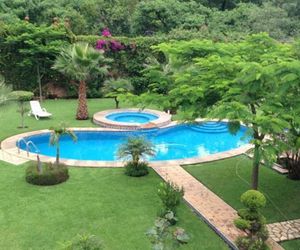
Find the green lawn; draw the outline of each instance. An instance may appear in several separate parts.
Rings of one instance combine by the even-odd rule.
[[[89,169],[71,168],[70,172],[71,176],[70,180],[63,184],[51,187],[38,187],[27,184],[24,180],[24,172],[26,165],[20,166],[13,166],[0,161],[0,249],[57,249],[59,242],[70,239],[79,233],[89,233],[97,235],[102,239],[108,249],[150,249],[150,244],[145,235],[145,231],[152,226],[159,206],[159,202],[156,191],[160,179],[153,171],[146,178],[131,178],[124,175],[122,169]],[[236,209],[241,207],[239,200],[240,195],[249,188],[249,183],[251,171],[251,162],[244,156],[221,161],[185,167],[189,172]],[[75,119],[77,100],[47,100],[41,105],[54,115],[51,119],[42,119],[37,121],[32,117],[25,116],[26,129],[18,129],[20,119],[16,104],[10,104],[0,108],[0,141],[14,134],[40,129],[46,129],[64,121],[69,127],[95,127],[91,120],[79,121]],[[269,205],[262,211],[270,222],[300,218],[300,201],[298,197],[300,182],[292,181],[263,166],[260,172],[260,183],[261,191],[267,195]],[[202,221],[190,211],[186,205],[182,204],[179,210],[180,225],[186,229],[191,236],[191,242],[181,249],[228,249],[227,245]],[[88,102],[90,119],[95,112],[115,107],[112,99],[90,99]],[[282,243],[286,249],[299,249],[299,240]],[[130,105],[121,103],[122,108]]]
[[[79,121],[75,119],[75,115],[77,107],[77,100],[70,99],[68,100],[47,100],[42,103],[42,107],[44,107],[54,115],[49,119],[41,119],[38,121],[33,117],[28,117],[26,114],[25,120],[25,124],[29,127],[25,129],[21,129],[17,128],[20,124],[20,115],[21,114],[17,113],[18,106],[14,103],[1,107],[0,108],[0,141],[9,136],[20,133],[32,130],[43,129],[48,129],[49,127],[54,126],[61,122],[65,122],[68,126],[77,127],[95,127],[91,120],[94,113],[101,110],[114,108],[114,103],[112,99],[89,99],[88,104],[90,119],[83,121]],[[121,105],[122,108],[122,102]]]
[[[240,195],[251,187],[249,183],[251,174],[251,161],[245,156],[241,156],[234,158],[198,165],[185,166],[185,169],[233,207],[236,209],[243,207],[239,200]],[[300,218],[300,200],[299,198],[300,182],[290,180],[284,176],[279,174],[267,167],[261,167],[260,172],[260,181],[259,185],[260,189],[267,197],[268,202],[266,208],[262,210],[263,214],[267,217],[268,223]]]
[[[300,250],[300,239],[295,240],[287,241],[280,244],[284,247],[285,250]]]
[[[27,249],[39,250],[44,249],[56,250],[60,242],[70,239],[79,233],[90,233],[99,236],[104,243],[107,249],[131,249],[151,249],[150,243],[145,235],[146,230],[152,226],[160,205],[156,192],[160,179],[152,170],[147,177],[135,178],[125,176],[122,169],[96,169],[70,168],[71,178],[65,183],[59,185],[47,187],[34,186],[26,183],[24,179],[24,172],[26,165],[20,166],[13,166],[0,161],[0,249],[10,250]],[[191,242],[180,249],[228,249],[227,245],[183,203],[179,209],[179,225],[185,228],[191,236]]]

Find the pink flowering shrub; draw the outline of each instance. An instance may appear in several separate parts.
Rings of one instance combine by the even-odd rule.
[[[107,37],[111,37],[111,34],[108,28],[104,28],[102,32],[101,31],[102,36]]]
[[[113,40],[98,40],[96,43],[96,49],[101,50],[107,51],[111,51],[116,52],[125,49],[125,46],[120,42],[116,40],[112,39]],[[108,28],[106,28],[101,32],[102,36],[106,37],[110,37],[112,36]]]

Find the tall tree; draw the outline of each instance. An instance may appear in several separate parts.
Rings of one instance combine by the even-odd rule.
[[[19,21],[19,22],[6,26],[6,30],[2,47],[5,52],[6,50],[6,59],[14,62],[13,74],[15,74],[17,69],[20,74],[18,76],[21,80],[23,75],[33,75],[36,83],[41,102],[43,97],[42,88],[43,84],[42,83],[44,76],[53,74],[53,70],[51,73],[51,67],[54,62],[55,58],[59,53],[62,46],[66,46],[70,42],[70,38],[66,30],[63,26],[56,27],[50,26],[37,26],[25,21]],[[11,67],[9,62],[6,67]]]
[[[174,81],[168,92],[168,99],[174,99],[173,103],[185,114],[184,118],[192,120],[200,116],[206,116],[210,118],[228,119],[231,132],[235,132],[242,123],[249,127],[252,135],[253,155],[252,189],[258,189],[259,168],[262,159],[270,161],[276,158],[277,149],[273,138],[290,126],[284,117],[284,113],[278,107],[278,98],[277,99],[279,84],[274,73],[274,66],[283,61],[289,61],[291,57],[291,46],[278,43],[265,34],[249,36],[245,41],[230,43],[214,43],[210,41],[184,41],[158,45],[155,49],[166,54],[171,60],[171,67],[175,68],[173,76]]]
[[[88,119],[87,96],[86,98],[87,85],[87,81],[94,75],[105,75],[107,72],[107,64],[108,60],[104,57],[102,52],[94,49],[86,43],[76,43],[62,50],[60,54],[57,58],[53,67],[55,69],[59,71],[65,75],[75,80],[79,81],[78,92],[78,107],[76,117],[79,120],[84,120]]]
[[[289,124],[289,128],[284,130],[278,139],[278,147],[282,147],[282,151],[284,152],[283,157],[285,157],[285,164],[289,172],[288,176],[292,179],[300,179],[300,97],[300,61],[296,59],[297,60],[291,60],[287,62],[282,62],[275,66],[274,66],[276,74],[278,78],[280,84],[279,89],[279,100],[278,100],[281,104],[279,108],[285,113],[285,118]]]

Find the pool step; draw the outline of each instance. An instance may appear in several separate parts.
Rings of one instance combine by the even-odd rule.
[[[228,132],[228,127],[226,123],[220,122],[204,122],[206,123],[201,123],[197,125],[192,126],[191,129],[198,132],[209,133],[224,133]]]

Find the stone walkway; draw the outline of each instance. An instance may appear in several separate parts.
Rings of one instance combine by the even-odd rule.
[[[171,182],[183,188],[185,193],[183,198],[196,212],[234,249],[237,249],[234,243],[235,239],[240,235],[244,234],[234,226],[233,221],[237,216],[236,210],[226,203],[219,197],[207,188],[200,182],[186,171],[179,165],[163,165],[159,166],[151,166],[163,179]],[[273,250],[282,250],[282,247],[271,239],[267,240]]]
[[[267,225],[270,237],[271,238],[275,241],[278,242],[300,238],[300,219],[296,219],[298,220],[293,220],[281,222],[270,224]]]

